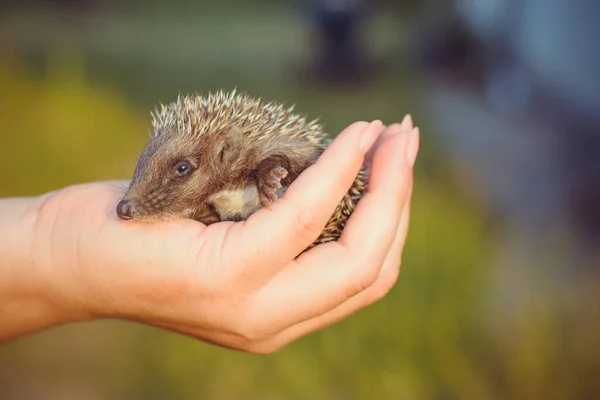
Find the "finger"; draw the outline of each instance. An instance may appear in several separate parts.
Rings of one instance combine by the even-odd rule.
[[[390,139],[391,136],[401,134],[405,132],[411,132],[413,129],[413,122],[410,115],[406,115],[401,125],[394,124],[386,128],[385,132],[381,135],[369,151],[370,161],[371,163],[374,153],[376,152],[383,142]],[[407,148],[407,155],[410,161],[410,157],[416,157],[416,154],[411,154],[418,150],[418,137],[415,139],[409,140],[409,148]],[[389,258],[394,257],[393,252],[389,251],[384,262],[382,270],[379,275],[383,274],[390,264]],[[394,239],[394,245],[392,249],[399,243],[398,235],[400,231],[400,226],[405,217],[403,216],[401,219],[397,229],[396,239]],[[411,175],[408,198],[410,199],[412,195],[412,173]],[[406,204],[404,204],[403,213],[406,213]]]
[[[397,128],[397,123],[389,126],[383,126],[383,131],[376,141],[366,154],[364,158],[364,164],[370,166],[372,163],[373,157],[383,141],[385,141]],[[411,115],[407,114],[404,118],[401,124],[403,128],[410,132],[413,128],[413,121]]]
[[[407,152],[407,158],[411,171],[410,182],[406,202],[403,206],[402,214],[394,242],[385,259],[380,276],[388,273],[387,271],[395,266],[399,269],[401,262],[401,256],[403,247],[408,233],[410,218],[410,205],[412,200],[414,183],[413,170],[414,165],[418,152],[420,143],[419,128],[413,128],[413,122],[411,117],[407,114],[402,123],[402,127],[404,131],[411,131],[411,136]]]
[[[380,279],[387,274],[393,269],[399,269],[401,262],[402,250],[407,238],[409,228],[412,193],[412,183],[408,198],[402,212],[402,214],[395,238],[390,250],[386,256],[378,279]]]
[[[391,145],[381,148],[373,160],[368,191],[359,202],[347,224],[338,242],[357,260],[362,263],[371,263],[381,265],[393,241],[400,219],[402,208],[407,200],[412,171],[408,161],[408,156],[407,152],[413,135],[410,131],[404,131],[401,125],[394,125],[390,127],[391,134],[388,139]],[[365,228],[369,230],[365,235]]]
[[[279,269],[308,247],[319,235],[340,202],[351,186],[361,167],[366,152],[381,133],[382,122],[376,120],[370,124],[364,123],[356,123],[345,129],[327,148],[315,164],[306,169],[290,186],[282,198],[274,204],[272,210],[262,209],[256,212],[245,222],[232,226],[229,235],[230,240],[224,244],[224,255],[244,255],[244,260],[237,260],[261,265],[261,270],[268,274],[272,274],[271,268]]]
[[[399,224],[402,204],[406,202],[411,179],[410,168],[396,165],[398,159],[403,159],[406,165],[406,149],[397,143],[405,142],[403,135],[396,135],[383,145],[373,161],[380,166],[373,169],[373,174],[382,174],[404,190],[394,189],[387,193],[394,204],[390,206],[386,197],[376,197],[367,205],[379,211],[388,207],[399,208],[398,215],[391,227],[391,232],[380,233],[374,232],[388,227],[375,226],[365,235],[365,226],[354,225],[353,229],[361,230],[364,237],[374,235],[381,238],[389,233],[390,239],[383,239],[387,244],[381,257],[369,258],[361,243],[357,243],[358,249],[348,249],[336,242],[330,242],[311,249],[281,271],[261,290],[257,297],[256,315],[250,315],[249,319],[258,318],[265,313],[282,326],[289,326],[324,313],[336,307],[375,282],[379,275],[384,256],[391,246]],[[390,190],[393,185],[381,184],[373,190]],[[390,167],[387,171],[382,167],[386,160]],[[370,221],[363,220],[368,228]],[[396,197],[397,192],[402,194]]]
[[[403,248],[408,234],[410,218],[410,206],[412,199],[414,180],[411,172],[407,199],[403,206],[401,219],[398,225],[395,237],[392,245],[386,256],[376,284],[380,286],[386,284],[393,285],[398,274],[401,263],[401,257]],[[409,164],[413,165],[417,155],[419,146],[419,131],[417,127],[411,134],[417,136],[411,138],[409,147],[407,152]],[[403,125],[403,129],[412,129],[412,121],[405,118]]]
[[[412,130],[410,143],[407,152],[408,161],[411,168],[411,177],[406,202],[403,207],[402,214],[394,242],[385,259],[380,276],[387,274],[389,269],[400,266],[401,262],[400,258],[402,253],[402,249],[407,237],[408,233],[410,218],[410,206],[412,199],[414,181],[412,171],[419,149],[419,128],[412,129],[412,120],[406,118],[403,122],[403,129],[408,129]]]
[[[402,214],[393,243],[386,256],[378,278],[376,283],[366,290],[380,292],[382,297],[395,283],[398,276],[401,263],[401,257],[408,233],[409,228],[411,204],[413,192],[413,182],[412,167],[417,156],[419,145],[419,131],[417,127],[411,134],[412,135],[407,153],[409,165],[411,165],[411,174],[407,199],[403,207]],[[403,125],[403,129],[412,129],[412,121],[405,118]],[[370,296],[368,293],[363,296]],[[357,295],[362,297],[362,294]]]
[[[400,267],[400,257],[404,241],[408,232],[408,228],[410,204],[410,200],[412,197],[412,191],[413,181],[411,172],[408,196],[403,208],[401,219],[396,230],[396,234],[392,245],[386,256],[381,270],[379,274],[379,280],[388,275],[395,275],[389,270]],[[389,139],[393,135],[401,134],[406,131],[413,131],[413,122],[409,114],[404,119],[401,127],[395,124],[387,128],[385,132],[380,136],[370,151],[371,153],[380,147],[382,142]],[[410,134],[417,137],[411,137],[407,151],[407,156],[410,162],[415,159],[418,151],[419,144],[418,129]]]

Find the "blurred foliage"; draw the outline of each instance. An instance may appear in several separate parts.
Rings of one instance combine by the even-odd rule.
[[[158,12],[146,17],[118,15],[92,19],[71,29],[48,17],[12,21],[13,40],[21,45],[17,53],[31,62],[22,64],[6,52],[0,60],[0,119],[4,125],[0,138],[0,196],[37,194],[81,181],[128,177],[148,134],[150,106],[173,99],[179,92],[238,87],[269,99],[299,104],[297,110],[320,118],[332,135],[354,120],[381,118],[386,122],[398,120],[410,110],[422,130],[422,148],[418,164],[409,237],[398,284],[384,300],[329,328],[311,335],[270,356],[255,356],[218,348],[161,330],[115,320],[59,327],[0,347],[0,398],[94,398],[263,399],[276,398],[363,399],[567,399],[600,397],[594,371],[600,370],[600,317],[594,281],[570,291],[552,286],[551,272],[541,266],[524,268],[518,258],[506,262],[520,272],[510,276],[508,285],[498,285],[498,268],[488,267],[497,247],[485,208],[463,189],[455,160],[442,159],[418,102],[420,83],[407,61],[393,60],[397,72],[351,90],[330,90],[290,80],[291,67],[303,53],[302,28],[283,10],[266,1],[270,8],[255,7],[253,19],[227,9],[173,19]],[[383,17],[370,33],[381,54],[403,42],[402,36],[396,39],[392,22]],[[569,258],[558,243],[554,252],[546,251],[544,256]],[[194,37],[195,52],[184,38]]]
[[[4,59],[0,66],[0,86],[2,90],[2,101],[0,109],[0,118],[3,122],[3,131],[0,137],[1,158],[0,163],[0,195],[29,195],[88,180],[122,178],[123,164],[132,169],[136,154],[143,146],[142,136],[130,133],[148,131],[149,121],[143,119],[130,103],[124,100],[122,96],[107,87],[90,87],[85,81],[77,55],[68,54],[56,56],[56,60],[50,60],[47,76],[40,80],[34,80],[27,69],[11,60]]]

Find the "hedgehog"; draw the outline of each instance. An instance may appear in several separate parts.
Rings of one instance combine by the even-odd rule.
[[[294,112],[294,106],[287,108],[281,103],[266,102],[235,90],[228,92],[222,90],[205,95],[178,95],[177,100],[167,105],[160,104],[151,112],[152,122],[149,140],[139,156],[127,190],[116,207],[117,216],[124,220],[151,221],[174,218],[189,218],[207,225],[224,221],[242,221],[263,207],[271,208],[295,179],[307,168],[315,162],[331,141],[317,120],[308,121],[305,115]],[[362,166],[350,188],[338,205],[319,236],[305,251],[316,245],[338,239],[358,202],[366,192],[368,184],[368,167]]]

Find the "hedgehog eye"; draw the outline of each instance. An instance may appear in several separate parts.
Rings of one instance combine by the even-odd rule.
[[[192,169],[192,168],[188,162],[185,161],[178,163],[175,169],[176,174],[179,176],[184,176],[190,173]]]

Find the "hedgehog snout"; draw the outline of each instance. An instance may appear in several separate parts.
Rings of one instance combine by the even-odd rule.
[[[134,214],[134,210],[132,206],[129,202],[128,200],[121,200],[118,204],[116,208],[117,215],[122,219],[125,220],[129,220],[133,218]]]

